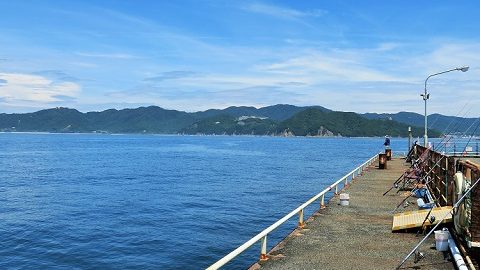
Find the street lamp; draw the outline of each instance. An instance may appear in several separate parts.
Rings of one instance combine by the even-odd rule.
[[[424,94],[421,94],[425,103],[425,111],[424,118],[425,116],[424,139],[424,146],[427,147],[428,145],[427,126],[427,101],[429,98],[429,93],[427,93],[427,82],[429,78],[442,74],[454,71],[460,71],[464,72],[468,71],[469,67],[470,66],[462,66],[464,67],[460,67],[448,70],[430,75],[427,77],[425,81]]]

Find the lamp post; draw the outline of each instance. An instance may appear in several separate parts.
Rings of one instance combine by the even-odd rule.
[[[427,101],[429,98],[429,93],[427,93],[427,82],[429,78],[442,74],[454,71],[460,71],[464,72],[468,71],[469,67],[470,66],[463,66],[465,67],[460,67],[448,70],[430,75],[427,77],[425,81],[424,94],[421,94],[425,103],[425,111],[424,115],[425,119],[424,134],[424,146],[427,147],[428,145],[427,126]]]

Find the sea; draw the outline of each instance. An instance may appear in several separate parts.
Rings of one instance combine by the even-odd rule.
[[[227,136],[110,135],[106,134],[60,134],[0,133],[0,269],[204,269],[236,248],[365,161],[383,149],[384,138],[334,138]],[[261,243],[257,243],[223,269],[246,269],[259,258]],[[268,236],[268,248],[272,247],[292,231],[298,221],[295,216]],[[392,138],[392,150],[402,152],[407,152],[407,139]],[[315,203],[305,211],[307,216],[319,209]]]

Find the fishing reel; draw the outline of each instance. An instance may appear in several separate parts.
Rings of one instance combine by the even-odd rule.
[[[421,252],[417,250],[415,253],[414,260],[415,265],[417,263],[423,259],[425,258],[425,257],[424,253]]]

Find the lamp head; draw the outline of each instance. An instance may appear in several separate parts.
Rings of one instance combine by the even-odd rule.
[[[465,72],[469,70],[469,66],[465,66],[461,67],[455,69],[463,72]]]

